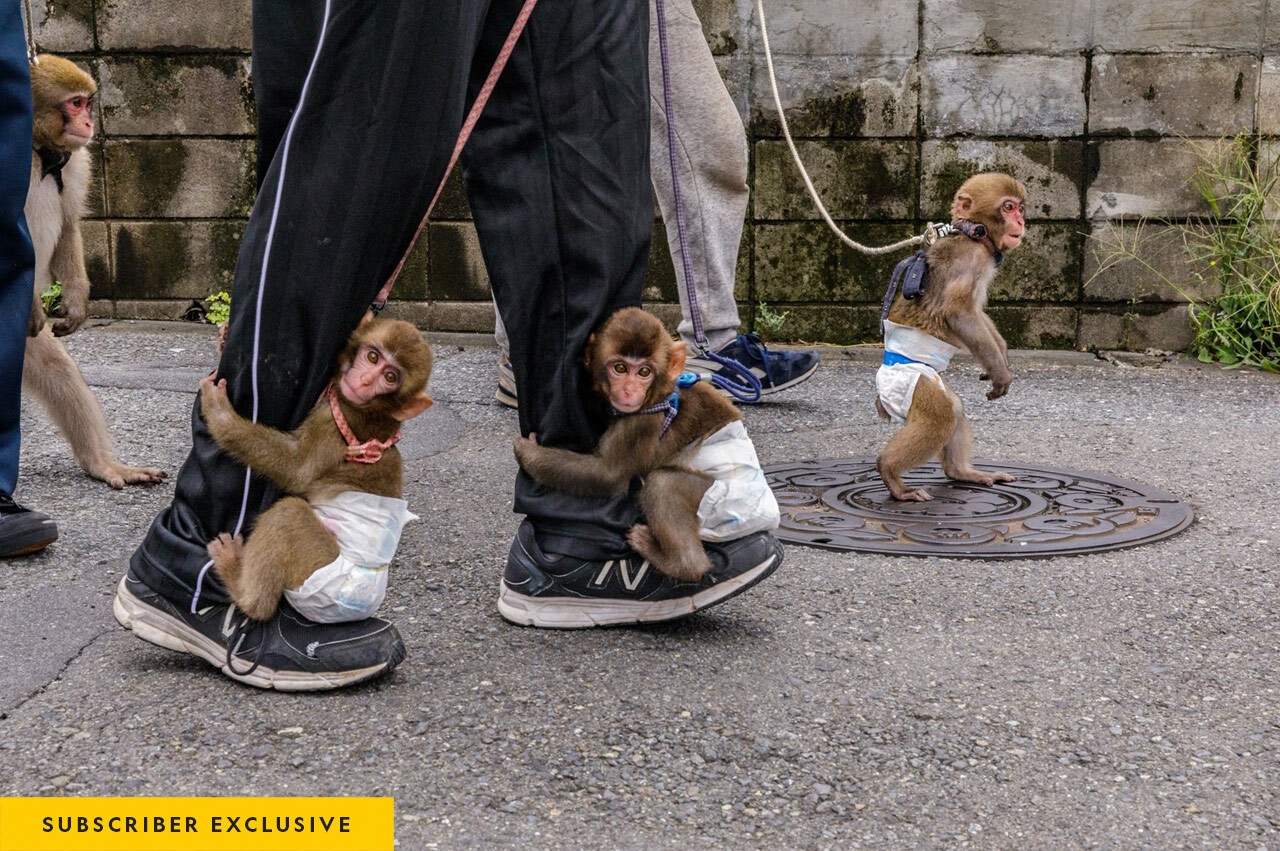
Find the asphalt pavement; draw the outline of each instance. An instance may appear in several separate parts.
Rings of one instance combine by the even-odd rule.
[[[971,410],[978,461],[1054,465],[1143,481],[1192,503],[1197,522],[1181,535],[1139,548],[1048,560],[979,561],[861,555],[787,546],[785,564],[758,588],[708,611],[668,625],[568,633],[510,627],[495,610],[498,581],[518,519],[510,510],[516,413],[493,402],[497,352],[480,337],[439,337],[431,392],[439,402],[406,430],[406,500],[422,520],[406,527],[382,612],[400,627],[410,655],[392,675],[368,685],[322,695],[263,692],[234,683],[200,660],[146,644],[115,624],[110,601],[127,559],[172,493],[172,483],[114,491],[86,477],[41,409],[24,401],[21,501],[56,517],[62,538],[42,554],[0,562],[0,795],[394,795],[398,848],[913,848],[1280,848],[1280,555],[1277,436],[1280,431],[1280,377],[1155,356],[1112,363],[1087,353],[1013,352],[1014,383],[1007,398],[988,403],[974,365],[960,359],[949,376]],[[66,341],[107,411],[121,460],[177,470],[186,455],[196,382],[215,364],[215,334],[205,326],[123,322],[86,328]],[[812,380],[743,413],[763,461],[872,456],[893,431],[872,410],[876,349],[822,349],[825,363]]]

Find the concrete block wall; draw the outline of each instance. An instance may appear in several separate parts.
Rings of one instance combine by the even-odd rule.
[[[1187,180],[1197,162],[1187,142],[1237,132],[1280,133],[1280,25],[1264,0],[1069,0],[1041,5],[992,0],[764,0],[783,104],[803,157],[832,215],[856,240],[879,245],[920,231],[927,221],[945,218],[951,193],[968,173],[989,168],[1010,171],[1030,187],[1030,237],[1002,270],[992,294],[992,311],[1013,346],[1183,348],[1189,340],[1184,299],[1213,295],[1194,288],[1186,261],[1167,243],[1155,254],[1156,265],[1187,285],[1174,291],[1131,263],[1098,274],[1097,244],[1108,227],[1132,228],[1138,217],[1175,218],[1203,211]],[[31,0],[37,45],[87,63],[100,82],[100,132],[93,151],[98,169],[85,233],[96,316],[179,318],[206,295],[228,288],[254,189],[254,107],[249,77],[251,0]],[[783,338],[851,344],[874,339],[878,305],[896,257],[868,258],[846,248],[827,232],[805,192],[779,133],[752,0],[696,0],[706,35],[749,131],[753,195],[740,256],[737,292],[744,324],[751,328],[761,304],[786,315]],[[395,312],[434,330],[488,331],[493,326],[486,275],[460,181],[454,177],[397,288]],[[674,278],[661,221],[657,221],[645,298],[667,319],[678,319]]]

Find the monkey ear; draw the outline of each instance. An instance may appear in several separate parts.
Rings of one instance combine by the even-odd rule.
[[[589,370],[591,366],[592,355],[595,349],[595,343],[597,336],[593,331],[589,336],[583,350],[583,365]]]
[[[426,392],[422,392],[410,398],[401,408],[391,414],[398,421],[406,421],[422,413],[434,403],[431,398]]]
[[[953,206],[953,218],[962,219],[966,219],[970,217],[972,213],[974,204],[973,199],[968,193],[958,193],[955,198]]]
[[[668,377],[670,381],[675,382],[679,375],[684,371],[687,355],[687,346],[685,342],[681,341],[677,341],[672,344],[670,359],[668,366]]]

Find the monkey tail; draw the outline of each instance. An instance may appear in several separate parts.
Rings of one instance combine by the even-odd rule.
[[[875,401],[875,406],[879,419],[886,422],[891,421],[891,417],[885,409],[878,395]]]

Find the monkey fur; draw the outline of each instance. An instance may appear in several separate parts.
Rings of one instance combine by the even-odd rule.
[[[994,400],[1006,395],[1012,379],[1007,358],[1007,345],[985,310],[989,287],[997,271],[993,251],[1006,252],[1018,246],[1026,229],[1023,214],[1027,194],[1023,184],[1006,174],[984,173],[970,177],[955,193],[951,216],[984,225],[990,244],[960,235],[938,239],[926,252],[929,285],[919,298],[908,300],[899,295],[893,303],[887,319],[917,329],[971,353],[984,369],[981,379],[993,382],[986,398]],[[894,499],[924,501],[932,498],[925,489],[908,489],[900,478],[906,471],[940,454],[944,473],[952,479],[988,485],[1014,479],[1007,473],[977,471],[970,462],[972,433],[960,399],[945,383],[922,379],[917,382],[905,426],[891,439],[877,459],[878,471]],[[890,419],[878,397],[875,405],[882,419]]]
[[[668,398],[685,363],[686,345],[672,340],[657,318],[634,306],[617,311],[589,339],[583,358],[596,390],[618,410],[620,397],[617,379],[610,379],[609,368],[624,359],[638,370],[652,369],[652,380],[639,404],[637,395],[628,397],[627,406],[634,410],[613,420],[590,455],[537,445],[535,435],[515,439],[514,451],[521,468],[541,485],[579,496],[605,498],[624,494],[635,476],[644,478],[638,501],[647,522],[633,526],[628,534],[629,545],[661,571],[681,581],[697,581],[710,566],[699,537],[698,507],[713,479],[709,475],[679,465],[675,460],[685,449],[741,417],[735,407],[706,384],[698,383],[680,390],[678,413],[664,434],[665,412],[641,413]]]
[[[37,398],[68,441],[77,462],[88,474],[119,490],[126,484],[162,481],[167,475],[159,469],[129,466],[116,461],[105,414],[59,337],[72,333],[85,321],[90,283],[86,273],[80,225],[91,175],[91,160],[86,148],[93,136],[92,100],[97,86],[88,74],[66,58],[45,54],[30,68],[34,115],[33,147],[29,191],[24,210],[35,253],[35,279],[22,377],[23,389]],[[61,306],[54,314],[55,322],[47,327],[40,294],[56,281],[62,285]]]
[[[285,589],[301,586],[314,571],[334,561],[340,553],[333,535],[322,524],[307,501],[328,499],[347,490],[400,499],[402,491],[402,459],[396,446],[389,446],[373,464],[348,461],[348,444],[338,428],[328,403],[322,399],[295,431],[285,432],[252,422],[236,413],[226,393],[226,382],[210,376],[201,381],[201,410],[210,434],[224,451],[289,493],[258,517],[247,540],[223,532],[207,545],[214,568],[236,605],[252,619],[267,620],[274,614]],[[415,326],[401,320],[367,320],[354,331],[338,360],[332,385],[344,418],[357,439],[387,441],[399,432],[402,422],[424,411],[432,402],[425,390],[432,368],[432,352]],[[397,387],[364,400],[353,401],[348,377],[362,369],[358,358],[372,346],[382,354],[382,363],[401,372]]]

